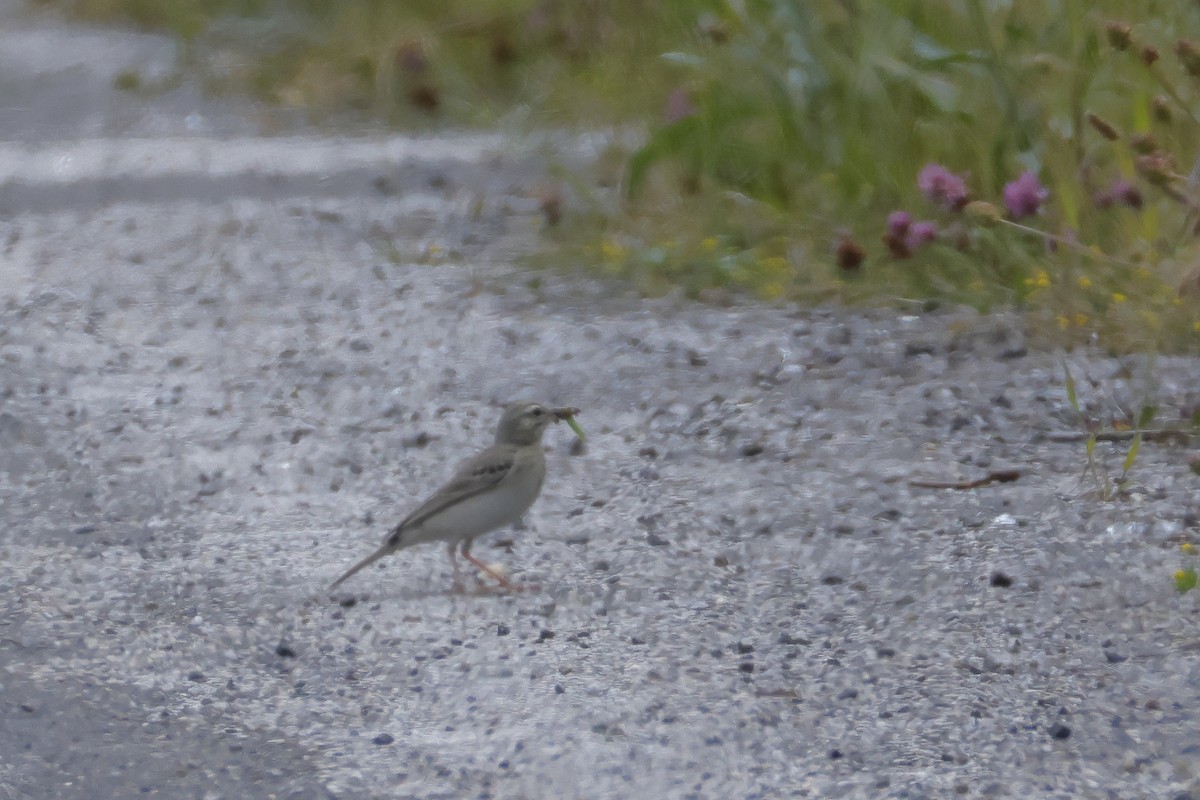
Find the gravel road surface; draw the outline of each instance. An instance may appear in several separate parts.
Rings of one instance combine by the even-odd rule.
[[[1187,442],[1145,443],[1124,495],[1106,500],[1085,477],[1083,442],[1057,440],[1080,427],[1065,400],[1062,355],[1031,348],[1016,317],[696,305],[676,299],[641,300],[614,286],[562,272],[529,274],[510,265],[537,240],[545,145],[490,136],[262,135],[259,111],[207,100],[186,86],[150,100],[110,89],[121,69],[169,69],[170,44],[156,37],[72,28],[3,7],[0,149],[0,703],[0,798],[916,798],[931,797],[1200,798],[1200,598],[1172,589],[1182,542],[1200,540],[1200,479],[1187,470]],[[442,547],[410,549],[358,575],[332,596],[325,587],[492,433],[501,403],[520,396],[580,407],[589,442],[581,450],[563,425],[546,434],[549,480],[522,528],[482,539],[475,551],[538,589],[454,595]],[[1200,404],[1200,360],[1066,354],[1089,411],[1105,420],[1152,400],[1167,420]],[[912,487],[910,479],[967,480],[1010,468],[1020,479],[965,491]],[[1125,445],[1098,447],[1107,474],[1118,475]]]

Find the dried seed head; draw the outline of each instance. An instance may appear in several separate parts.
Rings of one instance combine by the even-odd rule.
[[[1200,77],[1200,50],[1195,43],[1181,38],[1176,44],[1174,50],[1186,72],[1193,77]]]
[[[889,231],[882,236],[882,240],[887,247],[892,258],[899,260],[910,258],[912,254],[911,250],[904,236],[897,235],[893,232]]]
[[[845,272],[857,272],[861,267],[866,255],[865,249],[859,244],[847,235],[842,237],[836,249],[836,263],[839,269]]]
[[[1119,181],[1112,187],[1116,197],[1122,204],[1134,209],[1140,210],[1143,206],[1143,197],[1139,189],[1133,183],[1126,181]]]
[[[1129,24],[1113,21],[1106,24],[1105,30],[1109,44],[1115,49],[1123,51],[1129,48],[1132,43],[1132,32]]]
[[[560,189],[556,187],[543,187],[538,193],[539,207],[543,215],[543,219],[548,227],[558,226],[562,218],[564,197]]]
[[[1107,121],[1093,112],[1087,112],[1086,117],[1090,125],[1106,139],[1110,141],[1117,141],[1120,137],[1119,132]]]
[[[1172,121],[1173,117],[1170,102],[1166,96],[1159,95],[1152,99],[1152,112],[1156,120],[1163,123],[1168,123]]]
[[[1154,64],[1160,57],[1159,51],[1155,47],[1147,45],[1143,47],[1140,53],[1140,58],[1144,65],[1148,67]]]
[[[984,201],[973,201],[966,204],[963,210],[966,215],[986,225],[994,224],[1002,218],[1000,211],[994,204]]]
[[[1144,176],[1146,180],[1152,184],[1162,186],[1168,184],[1174,178],[1174,165],[1170,154],[1160,151],[1151,154],[1139,156],[1134,163],[1138,172]]]
[[[1133,150],[1139,154],[1146,155],[1153,153],[1159,149],[1154,137],[1148,134],[1137,134],[1130,138],[1130,145]]]

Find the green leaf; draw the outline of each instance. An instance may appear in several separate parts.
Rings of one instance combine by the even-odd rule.
[[[1145,405],[1140,409],[1137,421],[1137,430],[1145,430],[1153,420],[1156,414],[1156,407],[1152,405]]]
[[[666,126],[653,133],[647,143],[630,157],[627,190],[628,197],[633,198],[639,192],[651,167],[665,158],[680,155],[690,147],[697,147],[697,140],[701,130],[699,116],[691,116]]]
[[[1071,407],[1076,413],[1080,413],[1080,408],[1077,397],[1076,388],[1076,384],[1071,372],[1064,359],[1062,365],[1065,376],[1065,382],[1068,401]]]
[[[1175,575],[1175,581],[1176,589],[1182,593],[1189,591],[1195,588],[1198,582],[1198,574],[1195,568],[1188,568],[1179,570]]]
[[[1129,473],[1135,463],[1140,447],[1142,439],[1142,435],[1140,431],[1131,440],[1130,446],[1123,463],[1123,477]]]

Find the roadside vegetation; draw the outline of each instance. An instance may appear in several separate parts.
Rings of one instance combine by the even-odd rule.
[[[179,37],[181,66],[216,90],[250,92],[270,102],[309,109],[314,115],[355,113],[406,128],[499,123],[575,128],[627,126],[641,132],[636,145],[609,153],[592,176],[565,176],[545,193],[547,259],[577,261],[633,281],[647,293],[679,288],[692,295],[727,301],[747,292],[760,298],[890,303],[918,310],[940,301],[1024,309],[1037,331],[1063,344],[1094,340],[1115,351],[1200,351],[1200,161],[1200,5],[1170,0],[1030,3],[815,0],[707,0],[488,0],[319,2],[315,0],[61,0],[55,3],[84,18],[170,31]],[[139,87],[137,76],[123,76],[123,86]]]
[[[1117,353],[1200,353],[1200,3],[1165,0],[1025,3],[909,0],[497,0],[39,0],[85,19],[171,32],[178,38],[180,73],[218,92],[238,92],[333,119],[349,114],[410,130],[470,125],[623,131],[588,175],[556,168],[540,199],[545,221],[541,262],[581,264],[655,294],[674,290],[719,303],[750,296],[767,300],[888,304],[919,314],[944,302],[1018,309],[1041,341],[1062,347],[1087,342]],[[1079,412],[1075,381],[1064,366],[1065,390],[1085,429],[1087,470],[1105,499],[1120,494],[1146,435],[1196,438],[1200,411],[1166,433],[1151,428],[1155,409],[1149,404],[1117,430],[1106,432]],[[1128,443],[1116,478],[1096,465],[1097,435]],[[1183,592],[1196,585],[1193,548],[1176,580]],[[117,86],[132,91],[152,90],[136,75],[122,75]]]

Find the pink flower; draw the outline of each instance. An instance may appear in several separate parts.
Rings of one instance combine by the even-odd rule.
[[[936,240],[938,236],[938,229],[936,223],[931,221],[921,221],[913,224],[908,232],[907,243],[911,250],[915,250],[924,245]]]
[[[670,124],[695,115],[697,110],[692,100],[690,92],[684,88],[677,88],[670,93],[666,100],[664,110],[664,117],[667,123]]]
[[[959,210],[969,201],[969,194],[964,180],[939,164],[932,163],[925,165],[918,176],[917,183],[920,190],[931,201],[942,205],[950,210]]]
[[[904,237],[908,232],[912,221],[910,213],[901,210],[897,210],[890,213],[887,218],[886,228],[888,237]]]
[[[912,256],[911,250],[906,240],[912,221],[910,214],[901,210],[897,210],[890,213],[887,218],[886,227],[882,239],[894,259],[906,259]]]
[[[1036,175],[1030,171],[1026,171],[1019,177],[1006,185],[1003,191],[1003,198],[1010,217],[1014,219],[1018,219],[1038,213],[1043,202],[1049,195],[1049,191],[1040,184]]]
[[[882,238],[892,257],[898,260],[910,258],[916,250],[938,238],[939,232],[936,222],[922,221],[914,222],[908,212],[898,210],[890,213],[887,218],[886,230]]]
[[[1101,208],[1107,208],[1115,204],[1125,205],[1136,210],[1142,208],[1144,200],[1140,190],[1130,181],[1123,179],[1116,179],[1107,190],[1097,195],[1095,199],[1096,205]]]

